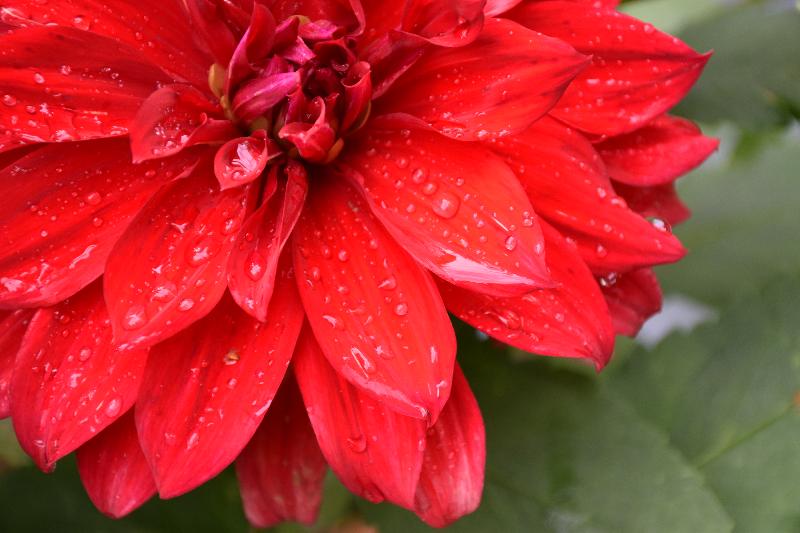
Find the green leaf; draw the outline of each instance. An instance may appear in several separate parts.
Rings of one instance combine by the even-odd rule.
[[[725,302],[734,295],[754,291],[776,276],[800,272],[800,247],[793,238],[798,228],[798,199],[800,195],[800,180],[797,173],[800,166],[800,139],[795,132],[790,132],[751,159],[715,167],[709,166],[679,181],[679,191],[693,212],[693,217],[685,224],[678,227],[675,232],[689,250],[688,256],[678,264],[660,268],[659,275],[667,292],[678,291],[711,303]]]
[[[487,428],[488,452],[486,484],[483,504],[477,512],[452,525],[452,531],[546,531],[630,533],[686,532],[703,533],[730,531],[731,522],[714,497],[703,485],[702,479],[667,442],[664,434],[638,416],[631,407],[595,379],[539,361],[512,363],[498,353],[492,353],[486,343],[478,353],[460,357],[479,400]],[[377,523],[383,533],[428,530],[412,514],[387,505],[374,506],[362,503],[368,520]]]
[[[786,123],[790,117],[800,118],[800,65],[796,54],[800,47],[800,13],[789,1],[779,0],[732,8],[686,29],[679,37],[700,51],[715,49],[715,54],[695,88],[678,108],[678,113],[703,122],[733,121],[746,129],[767,129]]]
[[[705,476],[708,483],[737,524],[737,531],[767,531],[774,533],[797,531],[800,520],[797,502],[800,497],[800,449],[800,416],[797,409],[797,396],[800,386],[800,276],[794,275],[773,283],[766,288],[746,297],[723,313],[719,323],[706,325],[689,336],[671,336],[651,352],[643,350],[631,356],[622,368],[610,375],[610,386],[625,396],[641,415],[668,433],[670,440]]]

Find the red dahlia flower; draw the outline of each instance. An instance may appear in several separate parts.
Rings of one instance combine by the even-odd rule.
[[[96,507],[115,518],[130,512],[158,491],[164,499],[186,493],[235,461],[247,516],[258,527],[285,520],[314,521],[326,464],[352,492],[372,501],[390,500],[439,527],[476,508],[483,484],[484,428],[475,399],[455,362],[456,343],[447,311],[507,344],[538,354],[589,359],[600,369],[611,356],[614,333],[632,334],[661,305],[659,288],[650,266],[678,260],[685,252],[668,228],[688,215],[673,192],[673,180],[701,162],[717,146],[691,123],[665,114],[692,86],[707,60],[676,39],[613,9],[616,1],[402,0],[6,0],[0,10],[0,310],[0,411],[11,418],[20,443],[44,471],[75,449],[82,481]]]

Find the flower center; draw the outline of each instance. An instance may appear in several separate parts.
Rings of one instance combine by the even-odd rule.
[[[295,15],[276,26],[268,20],[260,23],[257,16],[239,42],[227,68],[215,63],[209,71],[209,84],[229,119],[245,132],[258,137],[265,137],[288,157],[301,159],[314,164],[327,164],[336,158],[344,146],[345,138],[363,126],[369,116],[372,91],[369,64],[357,59],[352,39],[337,36],[338,27],[324,21],[309,22]]]

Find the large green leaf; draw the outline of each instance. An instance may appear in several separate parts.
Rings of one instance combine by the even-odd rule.
[[[667,442],[664,434],[640,417],[612,391],[599,385],[597,380],[538,361],[512,363],[485,345],[461,360],[478,397],[487,426],[488,460],[484,502],[477,512],[454,525],[452,531],[486,531],[498,529],[508,532],[600,532],[626,533],[690,532],[697,533],[730,531],[731,522],[701,478]],[[413,515],[387,505],[373,506],[363,504],[366,516],[386,533],[426,530]]]
[[[668,433],[670,441],[702,473],[742,532],[796,532],[800,523],[800,422],[797,405],[800,379],[800,276],[790,276],[746,297],[724,312],[718,324],[706,325],[689,336],[670,337],[651,352],[642,350],[628,358],[623,367],[610,375],[610,386],[625,396],[641,415]]]
[[[679,36],[698,50],[715,50],[715,54],[697,85],[678,109],[679,113],[703,122],[732,121],[748,129],[765,129],[784,123],[792,116],[800,119],[800,63],[797,58],[800,47],[800,12],[792,1],[785,0],[773,0],[726,10],[688,28]]]
[[[693,218],[675,231],[691,253],[680,263],[660,269],[659,273],[667,292],[679,291],[712,303],[724,302],[736,295],[757,289],[776,276],[800,272],[800,248],[795,237],[800,223],[798,204],[800,197],[800,139],[795,131],[784,136],[753,158],[699,171],[679,182],[679,190],[693,211]]]

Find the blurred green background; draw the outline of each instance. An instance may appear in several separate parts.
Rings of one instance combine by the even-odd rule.
[[[680,36],[699,51],[716,50],[700,84],[675,112],[701,122],[706,131],[723,139],[721,150],[704,167],[679,182],[679,190],[695,216],[676,230],[692,253],[680,264],[659,269],[670,312],[646,330],[649,348],[636,341],[620,340],[614,362],[600,376],[568,362],[505,353],[465,328],[460,331],[460,357],[483,410],[489,440],[486,485],[482,508],[450,528],[455,531],[659,533],[752,532],[800,532],[800,155],[800,5],[794,0],[737,1],[725,0],[635,0],[624,3],[624,10]],[[19,450],[7,421],[0,422],[0,532],[116,532],[247,532],[233,475],[229,471],[190,495],[166,502],[154,500],[123,521],[110,521],[95,511],[84,494],[71,459],[63,460],[50,477],[38,472]],[[383,532],[427,531],[410,513],[385,505],[374,506],[353,498],[330,477],[322,516],[314,531],[362,531],[365,523]],[[706,320],[690,332],[677,330],[660,340],[659,327],[669,330],[693,315]],[[290,524],[279,531],[303,531]]]

